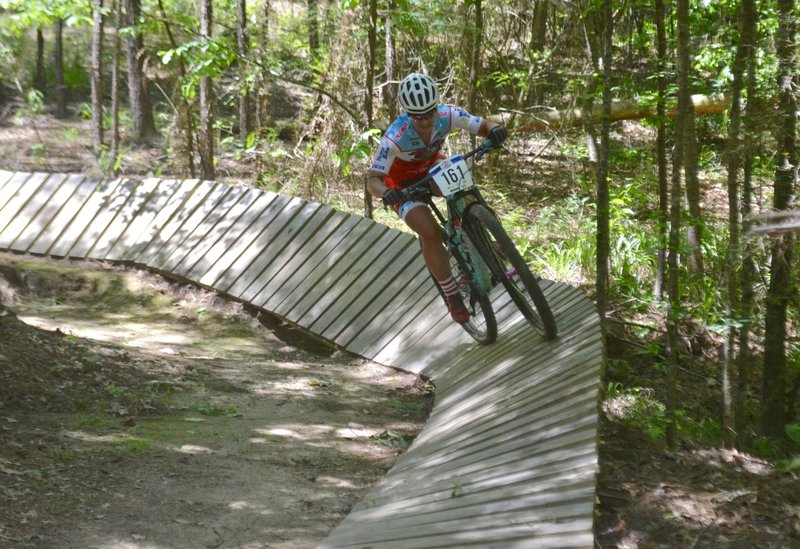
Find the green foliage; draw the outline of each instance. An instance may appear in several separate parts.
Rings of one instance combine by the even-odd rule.
[[[364,161],[370,158],[374,151],[375,146],[383,133],[379,130],[374,128],[356,135],[349,134],[346,138],[345,145],[333,153],[334,164],[339,168],[344,176],[350,175],[351,171],[351,161],[354,160]]]
[[[640,387],[625,388],[621,383],[608,384],[606,391],[606,397],[602,404],[602,408],[606,416],[610,421],[619,423],[631,429],[642,431],[653,439],[658,439],[664,436],[668,420],[666,416],[666,406],[661,402],[656,400],[652,389]]]
[[[410,443],[407,439],[397,432],[390,430],[386,430],[379,434],[371,435],[370,439],[381,445],[396,448],[406,449],[410,444]]]

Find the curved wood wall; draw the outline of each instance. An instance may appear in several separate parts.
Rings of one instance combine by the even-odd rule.
[[[554,310],[561,337],[548,343],[532,332],[503,292],[494,297],[502,334],[495,345],[478,347],[452,322],[428,276],[415,240],[409,235],[323,205],[248,187],[194,180],[126,179],[101,180],[74,174],[16,173],[0,171],[0,249],[31,254],[129,263],[199,284],[270,312],[368,359],[431,377],[437,388],[436,404],[422,433],[369,496],[360,503],[319,547],[560,547],[591,547],[597,454],[598,403],[603,354],[599,320],[592,304],[577,288],[545,281],[544,290]]]

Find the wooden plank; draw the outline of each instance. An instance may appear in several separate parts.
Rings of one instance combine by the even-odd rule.
[[[260,304],[264,309],[280,314],[281,306],[294,291],[304,291],[316,282],[311,281],[310,275],[329,255],[363,218],[342,212],[335,211],[332,217],[325,222],[315,237],[313,246],[297,255],[295,259],[288,263],[269,285],[272,293]]]
[[[145,180],[137,189],[137,195],[132,200],[130,207],[135,210],[133,216],[105,256],[107,260],[121,261],[127,257],[138,244],[140,250],[153,236],[152,232],[146,232],[156,218],[162,211],[165,205],[169,202],[180,185],[177,180],[163,180],[150,178]],[[139,245],[143,240],[144,244]]]
[[[127,190],[130,184],[130,191],[121,207],[117,208],[113,216],[86,256],[97,259],[110,260],[119,259],[109,255],[115,244],[136,221],[141,212],[147,205],[153,192],[157,186],[159,179],[149,178],[141,181],[132,179],[120,188]]]
[[[250,299],[250,303],[258,307],[269,310],[266,303],[285,286],[287,280],[293,279],[299,288],[306,287],[304,274],[307,268],[309,258],[324,245],[325,241],[344,219],[345,214],[335,215],[336,211],[328,206],[322,205],[305,224],[302,228],[273,261],[273,265],[270,269],[271,276],[262,277],[263,286],[259,292]]]
[[[411,241],[396,233],[390,235],[386,248],[378,250],[378,245],[356,261],[346,275],[349,281],[344,290],[330,305],[326,311],[315,318],[308,328],[330,340],[347,327],[378,295],[383,288],[388,284],[392,277],[397,275],[398,269],[404,269],[418,252],[416,246],[410,248]]]
[[[397,232],[375,225],[353,246],[345,258],[337,263],[316,286],[310,289],[306,299],[302,301],[300,305],[290,312],[288,318],[302,327],[307,328],[324,315],[336,313],[330,309],[347,290],[350,284],[369,267],[370,258],[378,257],[397,237]]]
[[[3,193],[3,188],[7,182],[11,180],[14,176],[16,172],[12,172],[0,169],[0,195],[4,194]]]
[[[13,195],[9,196],[4,206],[0,211],[0,235],[14,233],[14,237],[22,230],[27,223],[27,219],[23,218],[19,215],[34,195],[38,192],[40,188],[49,178],[49,174],[39,173],[29,175],[23,174],[17,185],[12,185],[9,191],[14,190]],[[6,245],[0,245],[0,249],[5,249],[11,242],[15,238],[10,238],[6,238]]]
[[[91,178],[81,184],[81,193],[77,198],[82,198],[84,193],[89,192],[83,202],[74,202],[75,210],[66,211],[73,216],[63,231],[59,234],[54,242],[48,249],[46,253],[55,257],[66,257],[74,247],[80,243],[82,237],[102,210],[107,199],[121,183],[120,179],[106,180]]]
[[[422,373],[436,358],[427,355],[427,350],[421,349],[409,356],[410,350],[415,343],[432,331],[441,328],[449,329],[452,322],[441,297],[432,283],[420,301],[421,306],[419,316],[410,324],[405,326],[403,330],[396,333],[387,344],[376,353],[369,351],[375,361],[386,365],[397,365],[416,373]],[[462,335],[451,331],[447,333],[453,337],[452,343],[461,347],[471,346],[472,341],[466,333]],[[456,347],[448,345],[447,349],[451,354],[457,351]],[[435,316],[430,311],[436,311]],[[458,326],[459,331],[464,331]]]
[[[159,234],[157,240],[162,243],[158,249],[150,248],[143,254],[143,258],[149,266],[158,270],[169,272],[168,265],[176,260],[170,257],[176,254],[182,257],[184,252],[189,246],[187,241],[197,228],[223,199],[230,190],[228,186],[210,181],[202,181],[192,194],[186,205],[177,216],[173,217]]]
[[[66,206],[72,202],[72,198],[76,191],[81,187],[81,183],[85,181],[85,176],[80,174],[73,174],[68,176],[58,187],[56,191],[43,206],[37,215],[32,219],[30,224],[12,245],[16,249],[34,254],[42,247],[39,243],[44,239],[51,243],[53,234],[58,235],[64,228],[67,223],[58,223],[59,216]],[[46,247],[38,253],[43,253],[48,248]]]
[[[146,265],[147,263],[144,255],[148,249],[157,249],[164,245],[166,236],[164,232],[173,219],[180,217],[181,212],[185,210],[188,202],[199,184],[199,180],[164,180],[159,185],[158,193],[168,197],[163,204],[159,198],[157,211],[148,224],[144,227],[131,245],[123,253],[121,260],[137,264]]]
[[[281,196],[271,192],[263,192],[243,215],[240,221],[241,228],[237,239],[223,251],[216,248],[221,247],[222,243],[217,243],[209,253],[212,257],[218,257],[214,262],[198,280],[202,285],[219,288],[224,285],[224,276],[233,272],[232,270],[240,257],[248,251],[265,227],[263,220],[268,220],[275,216],[270,211],[277,212],[289,201],[289,197]]]
[[[410,264],[407,276],[387,286],[385,302],[378,309],[370,324],[370,329],[350,334],[344,333],[339,336],[337,343],[355,353],[366,356],[373,348],[377,347],[376,351],[384,347],[396,333],[402,331],[404,326],[415,321],[417,315],[412,312],[414,307],[420,305],[419,301],[429,290],[428,286],[432,284],[427,267],[418,255]]]
[[[152,234],[148,242],[140,242],[129,252],[126,259],[135,263],[155,268],[169,255],[171,249],[179,245],[187,230],[181,231],[183,227],[212,194],[217,187],[214,182],[191,179],[180,182],[180,190],[175,193],[170,201],[163,209],[149,230]]]
[[[45,222],[36,219],[66,178],[66,174],[51,174],[39,188],[36,192],[32,194],[25,204],[17,213],[13,219],[0,234],[0,248],[7,248],[19,251],[25,251],[32,241],[44,227]],[[16,243],[21,240],[20,244]]]
[[[347,299],[351,304],[340,312],[339,320],[335,321],[320,335],[341,345],[361,334],[371,334],[375,337],[386,329],[387,324],[392,323],[398,319],[390,319],[379,314],[390,306],[392,298],[399,292],[404,290],[409,282],[418,272],[419,247],[409,242],[387,265],[381,272],[378,264],[373,264],[368,277],[364,277],[369,282],[360,292],[354,284],[348,291],[357,292],[352,299]]]
[[[217,235],[217,231],[223,232],[228,223],[225,220],[232,208],[236,210],[236,205],[245,196],[253,197],[252,193],[248,193],[246,188],[239,186],[233,187],[226,185],[220,185],[220,193],[212,198],[206,200],[202,211],[205,215],[195,216],[198,221],[184,237],[180,244],[158,268],[178,275],[185,271],[180,266],[185,259],[190,263],[200,258],[192,253],[198,245],[202,250],[206,241],[214,241]]]
[[[267,217],[261,217],[264,228],[254,243],[237,259],[236,266],[230,270],[233,280],[226,292],[243,300],[247,300],[246,292],[249,297],[256,294],[259,278],[296,232],[313,214],[320,205],[310,204],[304,200],[295,198],[281,204],[283,208],[277,211],[271,211]]]
[[[208,255],[210,250],[218,243],[223,247],[218,249],[226,249],[238,238],[239,234],[247,225],[239,226],[242,217],[262,193],[260,189],[250,188],[243,188],[236,201],[223,211],[221,216],[208,230],[198,229],[199,233],[204,235],[171,270],[175,274],[194,280],[199,279],[218,258],[217,254]]]
[[[116,217],[118,212],[123,209],[139,184],[136,180],[131,179],[115,180],[116,184],[113,189],[113,193],[109,188],[108,194],[102,194],[105,189],[99,189],[102,193],[97,192],[90,198],[94,199],[102,196],[103,200],[96,205],[96,211],[88,225],[81,234],[79,238],[68,252],[68,256],[74,258],[102,258],[91,254],[97,245],[104,247],[109,241],[113,241],[120,235],[116,232],[112,233],[107,231]]]
[[[577,421],[578,412],[591,415],[591,406],[596,404],[599,386],[587,378],[599,372],[599,367],[585,371],[578,385],[569,391],[570,399],[564,399],[563,406],[559,407],[558,395],[554,395],[548,388],[541,389],[526,386],[526,394],[509,403],[508,399],[502,398],[509,409],[492,415],[486,415],[487,411],[497,410],[497,405],[492,402],[492,398],[499,398],[496,385],[485,393],[471,395],[466,405],[453,405],[450,411],[437,411],[417,442],[422,445],[431,440],[452,445],[453,449],[443,453],[441,449],[435,451],[443,459],[451,452],[465,452],[469,450],[491,448],[494,444],[486,441],[498,439],[513,433],[508,437],[513,439],[520,427],[528,436],[558,420],[560,410],[569,408]],[[405,468],[426,463],[426,467],[433,467],[435,463],[426,459],[426,450],[418,450],[414,455],[414,460],[408,458],[404,463]],[[553,386],[570,387],[562,379]],[[531,417],[519,418],[514,414],[531,413]],[[531,401],[532,397],[542,399],[539,403]],[[509,445],[503,450],[508,451],[514,449]],[[457,411],[464,415],[455,415]],[[448,425],[452,420],[453,426]]]
[[[299,317],[302,313],[310,296],[320,296],[334,281],[326,278],[340,261],[346,261],[353,250],[374,227],[375,223],[362,217],[352,216],[336,230],[326,243],[321,246],[311,270],[300,278],[301,283],[293,288],[289,288],[289,293],[276,305],[271,310],[285,318],[291,319]]]
[[[56,214],[42,231],[36,237],[28,248],[29,253],[42,255],[47,254],[60,238],[66,232],[85,202],[98,186],[98,180],[81,175],[73,175],[61,187],[67,193],[70,185],[74,186],[73,192],[57,206]]]
[[[231,266],[214,286],[224,292],[237,297],[248,288],[251,283],[260,273],[261,265],[255,265],[260,255],[266,253],[275,253],[274,249],[264,252],[273,246],[275,240],[288,224],[292,223],[295,216],[305,209],[307,202],[301,198],[280,197],[274,201],[255,222],[254,226],[261,229],[251,244],[239,255]]]
[[[402,532],[417,531],[424,528],[430,533],[447,531],[460,532],[476,529],[487,529],[501,522],[517,522],[509,517],[523,513],[531,523],[555,524],[568,519],[581,517],[587,520],[586,509],[591,507],[591,503],[580,503],[594,485],[592,478],[597,464],[585,459],[582,468],[548,472],[538,474],[534,471],[503,471],[489,480],[453,477],[439,478],[425,485],[431,492],[424,497],[410,497],[391,504],[377,505],[370,499],[371,509],[359,509],[354,516],[370,526],[364,529],[371,529],[386,539],[391,539]],[[460,486],[461,492],[455,499],[452,495],[454,485]],[[378,516],[391,516],[386,522],[376,521]]]
[[[32,178],[34,174],[25,172],[15,172],[10,179],[5,182],[0,193],[0,229],[5,227],[12,216],[7,213],[3,213],[7,204],[11,201],[16,194],[28,180]]]
[[[291,249],[297,235],[302,233],[312,219],[318,218],[319,211],[323,208],[323,215],[328,214],[327,209],[316,203],[308,203],[294,216],[290,223],[285,224],[280,232],[274,234],[269,246],[265,247],[253,263],[249,272],[243,280],[248,280],[249,284],[238,296],[250,303],[266,285],[271,278],[283,267],[283,261],[287,261],[286,255],[291,253]]]

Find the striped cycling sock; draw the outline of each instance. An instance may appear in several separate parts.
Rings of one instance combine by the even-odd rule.
[[[458,293],[459,289],[454,277],[450,276],[447,280],[443,281],[438,281],[441,288],[445,295],[450,296]]]

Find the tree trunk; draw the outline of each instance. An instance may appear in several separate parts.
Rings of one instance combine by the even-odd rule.
[[[591,113],[592,121],[599,121],[602,115],[602,108],[589,108],[585,107],[558,111],[538,112],[535,117],[523,114],[517,115],[518,121],[516,127],[516,131],[531,132],[551,131],[558,128],[585,127],[586,112]],[[657,113],[650,104],[641,104],[634,102],[625,101],[612,104],[611,121],[634,120],[654,117]],[[690,97],[695,116],[720,114],[726,112],[729,106],[729,99],[722,95],[714,95],[710,96],[697,94]],[[677,109],[674,104],[666,107],[664,116],[674,118],[677,114]],[[502,118],[498,115],[493,115],[492,120],[498,120]]]
[[[129,94],[129,102],[133,127],[133,141],[137,143],[149,143],[157,134],[154,122],[152,107],[149,97],[148,86],[144,73],[145,50],[141,30],[137,28],[141,12],[140,0],[126,0],[126,25],[136,31],[127,37],[128,84]]]
[[[378,17],[377,0],[369,0],[368,7],[368,55],[366,71],[366,83],[364,93],[364,110],[366,114],[366,128],[373,128],[374,104],[373,106],[374,83],[374,78],[377,55],[377,35]],[[368,182],[365,177],[363,189],[364,209],[364,216],[371,220],[373,216],[373,211],[372,196],[368,188]]]
[[[610,122],[612,98],[611,68],[612,62],[612,41],[613,25],[611,0],[604,0],[602,8],[603,24],[602,74],[603,80],[603,87],[602,100],[604,114],[601,125],[601,142],[599,160],[597,168],[597,261],[596,298],[597,306],[601,319],[605,318],[607,303],[611,265],[610,244],[610,223],[609,219],[610,203],[608,176],[610,145]]]
[[[669,187],[667,165],[667,138],[666,109],[666,89],[667,83],[666,72],[668,67],[665,16],[665,8],[663,0],[655,0],[655,22],[657,29],[657,50],[659,71],[658,86],[658,96],[656,108],[657,122],[656,158],[658,169],[659,193],[659,209],[658,220],[659,248],[657,254],[656,274],[654,288],[654,297],[658,299],[662,298],[664,286],[666,266],[666,249],[668,238],[669,206]]]
[[[176,125],[183,134],[184,138],[185,150],[178,153],[185,157],[188,163],[189,174],[192,178],[196,177],[195,152],[195,137],[196,131],[194,113],[192,102],[183,95],[176,85],[176,89],[173,93],[173,101],[176,107]],[[158,5],[162,18],[164,29],[172,49],[177,49],[178,45],[170,24],[170,20],[164,7],[163,0],[158,0]],[[185,63],[182,57],[178,56],[178,63],[181,80],[185,80],[187,73]]]
[[[258,90],[255,108],[256,108],[255,121],[259,129],[269,126],[269,114],[268,110],[269,98],[269,81],[267,71],[263,69],[259,71],[258,84]],[[271,8],[271,0],[263,0],[263,21],[261,25],[261,58],[259,61],[261,67],[267,67],[269,64],[268,54],[271,48],[270,35],[270,27],[269,23]]]
[[[307,21],[308,29],[309,51],[312,62],[314,65],[319,59],[320,38],[319,33],[318,10],[318,0],[307,0]]]
[[[736,441],[736,429],[734,419],[736,414],[733,390],[735,379],[736,344],[738,340],[737,322],[741,317],[741,309],[739,279],[739,266],[741,262],[741,230],[739,178],[744,145],[741,134],[742,118],[741,104],[744,78],[748,57],[753,46],[754,27],[752,23],[755,17],[753,0],[742,0],[740,19],[740,40],[731,69],[733,80],[731,91],[731,102],[727,154],[728,218],[729,242],[727,258],[727,315],[730,320],[726,336],[725,353],[722,372],[722,386],[723,408],[722,418],[723,430],[723,442],[727,448],[733,447]]]
[[[474,114],[478,112],[478,106],[480,70],[481,63],[480,48],[483,35],[483,13],[481,0],[474,0],[473,4],[475,11],[474,28],[472,29],[470,49],[470,67],[468,93],[468,109]]]
[[[120,141],[119,120],[120,90],[119,91],[120,81],[121,41],[119,33],[122,23],[122,0],[115,0],[114,13],[114,50],[112,59],[111,94],[111,135],[110,152],[112,164],[112,172],[116,174],[117,161],[119,154]]]
[[[689,91],[689,9],[688,0],[677,0],[677,69],[678,91],[678,114],[676,120],[676,141],[673,151],[670,206],[670,223],[668,253],[668,278],[667,337],[667,362],[666,413],[668,421],[666,431],[668,448],[676,448],[678,437],[675,412],[678,406],[676,395],[678,378],[681,305],[679,270],[681,203],[681,178],[685,177],[686,149],[692,106]]]
[[[34,87],[44,95],[45,90],[45,84],[46,80],[44,60],[44,48],[45,50],[44,36],[41,27],[37,27],[36,33],[37,39],[36,64],[36,71],[34,77]]]
[[[215,180],[214,153],[214,137],[213,84],[210,77],[205,76],[200,78],[199,89],[200,115],[200,135],[201,177],[205,180]],[[201,39],[208,42],[212,36],[213,14],[212,0],[201,0]]]
[[[253,130],[250,86],[248,83],[248,57],[249,47],[247,29],[247,17],[246,0],[237,0],[237,42],[239,57],[238,61],[240,85],[239,94],[239,135],[243,145],[246,144],[248,136]]]
[[[786,421],[785,398],[787,310],[790,298],[793,294],[794,282],[791,277],[792,261],[792,252],[794,245],[793,233],[787,232],[774,237],[771,254],[770,281],[766,302],[764,357],[762,435],[776,439],[783,436]],[[778,130],[778,164],[775,176],[773,205],[775,210],[779,211],[788,209],[796,180],[797,159],[796,142],[797,108],[796,87],[797,61],[795,39],[797,31],[793,0],[778,0],[779,24],[776,40],[780,101],[780,124]]]
[[[396,0],[389,0],[389,4],[387,14],[384,22],[385,36],[386,86],[384,86],[384,103],[391,121],[398,117],[395,78],[395,54],[396,50],[395,45],[393,19],[393,14],[396,7]]]
[[[698,173],[699,147],[697,142],[695,116],[693,105],[690,100],[690,108],[686,128],[684,161],[686,196],[690,221],[687,226],[687,242],[690,252],[688,258],[687,265],[690,271],[700,278],[704,275],[704,265],[702,248],[703,234],[703,215],[701,205],[701,193]]]
[[[737,447],[744,448],[744,435],[749,429],[746,403],[749,401],[752,354],[750,347],[750,333],[754,322],[756,270],[753,257],[754,251],[754,242],[749,238],[745,243],[739,284],[741,289],[740,307],[743,324],[740,330],[737,361],[737,384],[735,415],[735,424],[737,435]],[[755,13],[747,19],[747,24],[753,26],[753,45],[748,49],[747,70],[747,102],[743,117],[744,145],[744,155],[742,185],[742,230],[745,235],[751,226],[753,191],[752,178],[754,167],[754,155],[752,143],[756,141],[757,130],[755,126],[759,109],[756,101],[757,89],[756,25],[758,12],[753,5]]]
[[[528,58],[527,89],[520,90],[518,98],[518,106],[522,108],[536,103],[539,95],[537,74],[541,66],[539,55],[545,48],[547,35],[547,19],[550,9],[550,0],[537,0],[532,6],[528,6],[531,11],[529,16],[531,25],[528,47]]]
[[[547,17],[549,12],[550,0],[537,0],[534,4],[532,21],[531,36],[529,47],[531,51],[538,52],[542,51],[546,45]]]
[[[103,0],[94,0],[93,13],[92,53],[91,86],[92,108],[93,150],[95,157],[99,158],[104,146],[103,123],[103,112],[102,62],[103,48]]]
[[[55,114],[57,118],[65,118],[67,114],[66,109],[66,90],[64,78],[63,51],[63,27],[64,23],[62,19],[58,19],[55,24],[56,25],[55,38],[54,65],[56,88],[56,112]]]

